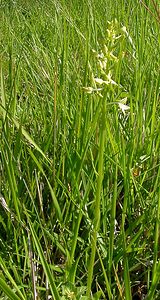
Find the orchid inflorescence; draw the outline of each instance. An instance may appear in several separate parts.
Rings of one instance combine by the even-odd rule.
[[[116,19],[108,23],[107,21],[108,25],[106,32],[106,37],[105,41],[101,47],[99,53],[92,49],[92,52],[96,58],[97,62],[97,76],[92,75],[92,85],[94,86],[83,87],[84,91],[89,94],[96,93],[102,98],[106,95],[106,91],[115,92],[115,89],[119,89],[127,94],[122,85],[114,79],[114,77],[117,64],[126,54],[120,49],[121,44],[125,39],[129,39],[128,40],[134,50],[134,45],[132,39],[129,34],[125,26],[121,26]],[[113,104],[117,104],[124,115],[130,108],[127,104],[126,106],[127,101],[127,97],[123,97],[111,103]]]

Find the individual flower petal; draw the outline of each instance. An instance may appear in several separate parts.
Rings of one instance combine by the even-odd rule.
[[[110,72],[106,77],[107,77],[107,80],[104,80],[100,78],[94,78],[95,83],[102,85],[103,84],[109,85],[110,84],[117,85],[117,83],[116,82],[112,80]]]
[[[100,84],[101,85],[105,83],[105,81],[103,79],[99,78],[94,78],[95,83]]]
[[[119,101],[120,103],[125,104],[127,103],[127,97],[123,98],[120,100]]]
[[[101,61],[99,61],[99,65],[102,70],[105,70],[106,68],[107,63],[107,59]]]
[[[112,80],[111,76],[111,72],[109,72],[107,76],[108,81],[107,79],[108,83],[115,85],[118,85],[116,82]]]
[[[118,104],[120,109],[121,109],[123,113],[124,115],[126,110],[130,110],[130,107],[129,106],[119,102]]]
[[[91,94],[93,92],[98,92],[102,90],[102,88],[97,88],[87,87],[83,87],[83,89],[86,93]]]
[[[95,90],[91,87],[83,87],[83,89],[86,93],[90,94]]]

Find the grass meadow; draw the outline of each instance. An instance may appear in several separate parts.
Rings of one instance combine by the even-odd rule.
[[[160,14],[158,0],[129,1],[121,0],[64,0],[0,0],[0,85],[1,89],[0,112],[0,274],[0,299],[25,300],[71,300],[104,299],[115,300],[160,299],[160,156]]]

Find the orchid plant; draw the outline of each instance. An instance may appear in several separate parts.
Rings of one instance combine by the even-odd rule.
[[[127,95],[127,91],[125,89],[120,83],[115,80],[118,63],[125,56],[125,52],[121,51],[121,47],[127,38],[133,49],[132,55],[135,60],[135,49],[134,44],[131,37],[128,32],[125,26],[121,26],[116,19],[108,22],[108,27],[106,31],[106,38],[105,42],[102,46],[99,53],[92,49],[97,61],[97,72],[96,76],[92,73],[92,86],[84,87],[83,88],[84,91],[89,94],[95,93],[102,98],[106,95],[106,90],[107,92],[111,91],[112,94],[117,94],[117,90],[121,90],[120,94]],[[117,104],[121,112],[125,115],[130,109],[129,105],[127,105],[127,97],[119,98],[115,97],[116,101],[107,104]]]

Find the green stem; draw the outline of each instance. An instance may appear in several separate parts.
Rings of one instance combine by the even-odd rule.
[[[126,148],[125,143],[123,137],[122,138],[123,156],[123,164],[124,182],[124,198],[122,216],[122,229],[123,247],[123,254],[124,272],[124,276],[125,294],[125,299],[127,300],[131,300],[132,298],[131,292],[130,275],[128,262],[127,247],[126,242],[125,223],[127,210],[129,193],[129,186],[128,188],[129,177],[126,175],[130,172],[127,172],[126,167]]]
[[[110,231],[109,248],[109,274],[110,284],[111,282],[111,277],[112,261],[113,257],[114,243],[114,234],[115,226],[116,212],[116,208],[117,192],[117,178],[118,168],[116,164],[115,168],[114,179],[114,192],[111,207],[111,212],[110,227]]]
[[[92,235],[91,248],[91,256],[89,264],[88,272],[87,285],[87,292],[86,294],[88,298],[90,298],[92,282],[93,278],[93,271],[95,259],[97,240],[97,234],[99,229],[100,221],[100,210],[102,185],[104,173],[104,168],[103,164],[104,156],[105,133],[105,117],[106,113],[105,108],[105,102],[104,100],[102,107],[102,112],[101,116],[102,116],[100,127],[100,138],[99,155],[98,170],[97,187],[95,203],[95,205],[94,226]]]

